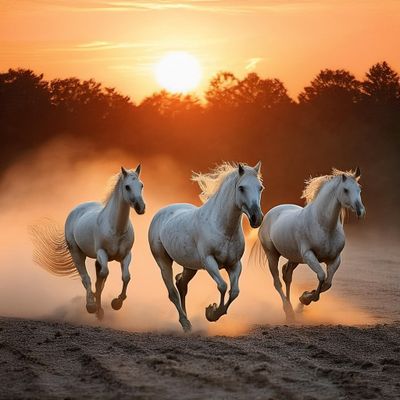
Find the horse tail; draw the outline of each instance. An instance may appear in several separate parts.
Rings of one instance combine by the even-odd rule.
[[[248,262],[251,265],[257,265],[261,268],[263,269],[268,267],[268,262],[266,254],[262,246],[262,244],[259,237],[258,236],[252,247],[249,255]]]
[[[42,268],[56,276],[77,276],[78,272],[72,258],[63,230],[57,224],[50,220],[47,220],[40,224],[30,226],[29,229],[30,235],[34,246],[33,257],[33,261]]]

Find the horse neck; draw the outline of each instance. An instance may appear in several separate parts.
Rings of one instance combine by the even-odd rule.
[[[110,226],[112,231],[118,233],[123,233],[127,230],[129,218],[130,208],[129,204],[124,200],[121,191],[121,185],[119,181],[116,185],[112,194],[103,211]]]
[[[236,206],[235,199],[235,180],[234,179],[223,183],[217,193],[208,200],[206,204],[202,207],[209,215],[219,228],[223,231],[226,236],[232,236],[237,232],[239,227],[241,227],[241,210]]]
[[[341,212],[342,207],[340,203],[337,198],[336,194],[338,187],[336,179],[331,180],[333,181],[328,182],[321,188],[320,192],[317,196],[313,203],[313,207],[315,208],[317,215],[318,221],[322,227],[323,226],[329,230],[334,230],[337,226]]]

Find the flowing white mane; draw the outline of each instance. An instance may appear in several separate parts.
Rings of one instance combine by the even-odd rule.
[[[312,178],[312,177],[305,181],[305,187],[302,193],[301,199],[305,199],[306,205],[314,201],[324,184],[339,176],[343,175],[356,179],[355,172],[351,170],[347,171],[342,171],[332,167],[332,174],[328,175],[324,175]]]
[[[236,177],[236,173],[238,170],[239,164],[237,163],[224,162],[221,164],[216,166],[211,172],[207,173],[193,173],[191,180],[197,182],[201,190],[201,192],[199,196],[202,202],[204,203],[213,195],[218,191],[222,184],[224,182],[228,179]],[[250,167],[243,163],[239,163],[244,167],[247,173],[247,170],[255,170],[251,167]],[[261,181],[261,177],[259,173],[258,177]]]
[[[120,172],[116,174],[111,176],[108,181],[107,187],[108,189],[107,193],[103,201],[103,204],[106,205],[109,201],[112,196],[112,195],[116,188],[119,184],[122,177],[122,173]]]

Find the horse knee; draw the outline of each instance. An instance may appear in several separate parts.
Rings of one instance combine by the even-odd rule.
[[[230,291],[230,295],[231,299],[232,300],[236,299],[239,295],[240,292],[239,289],[233,289]]]
[[[99,277],[103,278],[101,279],[106,279],[108,277],[109,273],[109,271],[107,267],[103,268],[99,271]]]
[[[91,284],[91,281],[89,276],[87,275],[81,278],[82,282],[82,283],[86,289],[90,288]]]
[[[279,291],[280,290],[282,289],[282,284],[279,279],[274,279],[274,285],[275,289]]]
[[[130,274],[129,273],[127,274],[122,275],[122,281],[127,284],[130,282],[131,278]]]
[[[318,279],[320,282],[324,282],[326,278],[326,275],[324,271],[322,270],[317,273]]]
[[[179,299],[177,293],[174,289],[168,289],[168,296],[171,302],[176,303]]]
[[[226,282],[222,281],[223,282],[219,282],[217,286],[219,291],[222,293],[226,293],[227,289],[227,285]]]

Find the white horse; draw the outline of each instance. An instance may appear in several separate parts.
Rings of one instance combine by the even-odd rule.
[[[199,269],[205,269],[215,281],[220,294],[220,301],[218,308],[215,303],[206,308],[206,318],[210,321],[216,321],[227,312],[229,306],[239,294],[238,282],[242,268],[241,260],[244,250],[244,237],[242,227],[242,213],[246,214],[253,228],[259,227],[263,216],[260,206],[262,187],[260,172],[260,161],[254,168],[240,164],[236,166],[226,163],[222,164],[209,174],[196,174],[191,178],[197,182],[202,190],[201,198],[204,204],[200,207],[189,204],[173,204],[162,209],[154,216],[149,229],[149,242],[152,253],[161,271],[161,275],[168,290],[169,298],[174,304],[179,314],[179,319],[184,331],[190,331],[191,325],[186,315],[185,299],[189,282]],[[230,289],[228,301],[224,303],[227,286],[220,273],[221,268],[226,268],[230,281]],[[172,261],[174,261],[183,266],[183,272],[176,276],[176,288],[173,281]]]
[[[296,205],[280,205],[271,209],[265,216],[258,233],[259,240],[255,244],[252,250],[259,250],[261,244],[266,256],[276,289],[281,297],[285,313],[288,320],[294,320],[294,314],[290,299],[290,287],[294,269],[301,263],[305,263],[317,274],[319,282],[317,289],[310,292],[305,291],[300,298],[301,305],[308,305],[313,301],[318,301],[321,292],[328,290],[331,286],[333,277],[341,262],[340,256],[345,244],[343,221],[345,209],[350,209],[356,213],[359,218],[365,216],[365,209],[361,200],[361,190],[358,182],[361,175],[359,167],[354,171],[341,171],[333,169],[332,174],[309,179],[303,192],[302,198],[305,198],[307,205],[303,208]],[[278,269],[278,262],[281,255],[289,261],[282,268],[283,279],[286,285],[286,296],[283,292]],[[322,269],[321,262],[325,263],[327,267],[327,273]]]
[[[138,214],[143,214],[145,210],[145,205],[142,195],[143,184],[139,177],[141,168],[139,164],[135,170],[127,170],[121,166],[121,173],[116,176],[115,186],[108,196],[104,205],[97,202],[82,203],[72,210],[66,220],[64,233],[51,224],[31,227],[31,232],[35,246],[34,257],[35,262],[53,274],[60,276],[71,276],[79,274],[86,291],[86,308],[89,313],[96,313],[100,320],[104,314],[101,304],[101,294],[107,277],[109,273],[107,262],[114,260],[119,261],[121,265],[123,286],[121,294],[111,302],[113,310],[120,309],[126,297],[127,286],[130,280],[129,265],[131,261],[131,251],[134,240],[134,230],[129,218],[130,208],[133,207]],[[91,280],[86,268],[85,261],[86,257],[96,259],[96,291],[94,294],[91,287]]]

